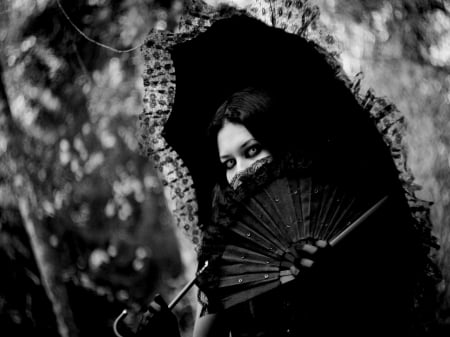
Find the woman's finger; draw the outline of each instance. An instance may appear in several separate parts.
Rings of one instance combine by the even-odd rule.
[[[162,311],[162,306],[154,301],[152,301],[148,306],[147,310],[151,313],[154,314],[158,313]]]
[[[329,245],[327,241],[323,240],[317,240],[315,243],[316,246],[320,248],[325,248]]]
[[[309,254],[314,254],[318,249],[317,247],[311,244],[305,243],[307,244],[302,245],[301,250]]]
[[[294,265],[293,264],[290,268],[290,271],[293,276],[297,276],[300,272],[300,270]]]
[[[314,261],[310,259],[304,258],[303,257],[300,261],[300,265],[307,268],[313,267],[312,266],[314,263]]]

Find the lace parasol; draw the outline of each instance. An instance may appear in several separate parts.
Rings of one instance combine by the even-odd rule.
[[[145,63],[145,69],[143,74],[144,88],[143,110],[139,117],[139,141],[141,153],[151,158],[156,165],[162,177],[164,185],[168,188],[169,200],[174,217],[179,227],[193,242],[197,247],[201,240],[201,233],[199,229],[198,208],[195,192],[191,175],[180,157],[167,142],[163,135],[164,126],[170,115],[174,102],[176,91],[176,74],[172,58],[169,50],[174,46],[193,39],[208,29],[213,23],[236,14],[242,14],[257,18],[269,25],[281,28],[287,32],[300,35],[314,41],[328,53],[330,62],[337,63],[335,58],[338,54],[339,48],[335,40],[318,21],[319,9],[306,1],[256,1],[244,10],[230,8],[226,11],[220,11],[200,1],[195,1],[191,3],[186,12],[180,19],[176,33],[154,30],[148,36],[142,50]]]
[[[372,117],[390,150],[400,175],[405,195],[416,223],[416,228],[421,234],[423,248],[426,255],[437,245],[431,233],[431,224],[429,218],[430,204],[416,198],[415,191],[419,188],[414,181],[414,177],[407,164],[406,147],[404,137],[406,125],[404,119],[394,104],[381,97],[377,97],[372,91],[361,92],[361,77],[350,79],[343,71],[338,59],[340,47],[336,40],[319,21],[319,9],[307,0],[255,0],[248,6],[242,9],[227,7],[213,8],[200,1],[192,1],[187,7],[175,32],[152,30],[141,50],[146,67],[143,74],[144,88],[143,109],[139,117],[139,143],[141,153],[151,159],[159,171],[164,185],[167,189],[169,201],[173,215],[179,228],[188,236],[198,249],[202,239],[201,222],[198,212],[197,194],[189,167],[169,143],[165,136],[165,127],[176,103],[177,85],[177,74],[172,56],[172,50],[183,43],[193,40],[205,33],[214,23],[234,16],[241,15],[255,18],[269,26],[279,28],[290,34],[298,35],[316,44],[318,50],[325,55],[327,60],[336,71],[336,76],[343,80],[355,96],[360,104]],[[425,265],[423,284],[427,283],[424,288],[433,287],[436,280],[437,271],[430,258]]]

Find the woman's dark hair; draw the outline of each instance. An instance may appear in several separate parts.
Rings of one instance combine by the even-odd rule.
[[[241,124],[245,126],[252,133],[258,129],[255,124],[261,124],[261,121],[272,112],[274,103],[272,98],[268,91],[251,87],[250,87],[234,93],[218,108],[209,127],[209,136],[216,136],[226,120],[230,122]]]
[[[262,132],[268,129],[268,120],[273,114],[276,108],[275,99],[268,91],[261,89],[250,87],[237,92],[233,94],[224,102],[220,106],[217,110],[211,123],[208,130],[208,142],[211,146],[211,152],[215,162],[215,171],[219,176],[218,183],[225,183],[225,174],[218,161],[219,155],[217,145],[217,137],[218,133],[226,121],[233,123],[240,124],[246,127],[249,132],[260,142],[263,147],[267,149],[272,153],[278,153],[277,148],[278,142],[268,136],[268,132]]]
[[[214,145],[216,151],[217,140],[216,138],[219,131],[227,121],[245,126],[254,137],[267,149],[275,156],[280,156],[289,151],[301,148],[305,149],[306,139],[300,140],[300,138],[304,138],[304,130],[303,122],[301,101],[296,109],[294,102],[290,102],[278,92],[265,88],[251,87],[247,87],[234,93],[219,106],[209,126],[208,133],[209,143]],[[292,132],[286,123],[292,124],[289,119],[294,122],[298,132]],[[294,141],[294,137],[299,138]]]

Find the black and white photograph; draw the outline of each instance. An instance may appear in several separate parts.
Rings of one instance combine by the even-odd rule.
[[[0,335],[5,337],[41,335],[49,337],[262,337],[363,336],[449,337],[450,333],[450,0],[0,0],[0,297]]]

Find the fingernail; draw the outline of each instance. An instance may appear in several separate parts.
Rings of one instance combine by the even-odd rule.
[[[321,248],[325,248],[327,245],[328,244],[327,241],[323,240],[317,240],[316,242],[316,246],[320,247]]]
[[[305,244],[302,249],[306,252],[310,254],[314,254],[318,249],[318,248],[310,244]]]
[[[308,268],[312,266],[314,263],[315,262],[309,259],[301,259],[300,264],[305,267],[309,267]]]
[[[299,274],[300,270],[298,268],[293,265],[290,267],[290,270],[292,274],[292,275],[297,276]]]
[[[154,301],[150,303],[148,307],[148,310],[153,313],[160,312],[162,307],[160,306],[162,305],[160,305]]]

